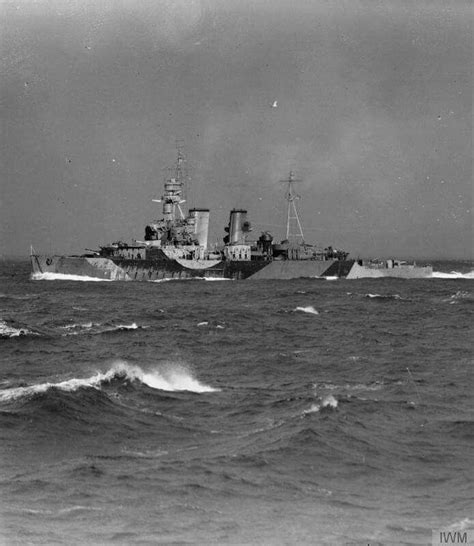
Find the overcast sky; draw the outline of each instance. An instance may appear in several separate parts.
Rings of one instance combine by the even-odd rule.
[[[119,239],[142,239],[145,223],[162,215],[158,205],[150,200],[160,196],[166,169],[174,164],[176,139],[184,139],[190,177],[189,205],[211,208],[211,240],[221,240],[231,207],[247,207],[256,237],[265,228],[281,240],[285,226],[284,185],[279,182],[293,169],[302,181],[298,185],[300,214],[307,241],[346,249],[352,256],[443,257],[472,257],[472,28],[473,10],[471,1],[409,0],[0,0],[1,68],[1,255],[27,254],[32,243],[37,251],[76,252]]]

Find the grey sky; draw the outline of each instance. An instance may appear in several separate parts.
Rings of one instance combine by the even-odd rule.
[[[246,206],[256,234],[267,228],[280,239],[284,232],[284,186],[278,182],[292,169],[304,180],[299,185],[301,217],[308,241],[334,245],[364,256],[472,257],[472,2],[457,1],[352,0],[348,1],[120,0],[1,0],[1,154],[1,254],[27,254],[30,243],[39,251],[76,252],[118,239],[142,238],[144,224],[161,213],[151,199],[160,195],[166,168],[174,163],[176,138],[184,139],[191,179],[190,205],[211,207],[211,239],[221,241],[230,208]]]

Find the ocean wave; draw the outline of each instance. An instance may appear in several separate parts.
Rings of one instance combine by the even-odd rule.
[[[40,295],[38,294],[34,294],[14,295],[10,294],[0,293],[0,298],[10,299],[17,300],[25,300],[36,299],[40,297]]]
[[[99,390],[104,385],[118,379],[133,381],[137,381],[154,389],[168,391],[186,391],[198,393],[214,392],[219,390],[199,382],[186,367],[180,364],[172,364],[160,370],[143,371],[139,366],[128,365],[128,363],[119,361],[114,364],[111,369],[104,373],[100,372],[88,378],[72,378],[57,383],[47,382],[24,387],[11,388],[0,390],[0,402],[7,402],[45,392],[53,388],[69,392],[76,391],[81,388],[91,388]]]
[[[80,281],[99,282],[97,281],[111,282],[113,279],[109,279],[94,277],[84,276],[80,275],[66,274],[47,272],[42,273],[33,273],[31,276],[31,280],[45,280],[52,281],[56,280],[75,281]]]
[[[303,415],[305,415],[318,412],[320,411],[320,405],[316,404],[312,404],[308,409],[302,411]]]
[[[74,505],[74,506],[63,508],[57,510],[45,509],[32,509],[26,508],[22,510],[23,513],[31,515],[49,516],[50,515],[60,515],[69,514],[73,512],[82,511],[101,511],[101,508],[94,507],[81,505]]]
[[[474,270],[470,270],[472,271],[466,273],[462,273],[457,271],[452,271],[448,273],[447,272],[443,272],[433,271],[432,276],[431,278],[448,279],[474,279]]]
[[[348,384],[340,385],[329,383],[315,383],[313,386],[314,389],[346,391],[375,391],[379,390],[383,388],[383,383],[377,381],[367,384],[362,383],[354,384]]]
[[[146,329],[150,326],[141,326],[134,322],[130,324],[122,324],[114,325],[89,322],[85,323],[76,323],[60,326],[60,328],[67,331],[61,335],[63,336],[78,335],[84,334],[89,335],[110,334],[108,333],[127,331],[131,330]]]
[[[442,301],[446,303],[454,304],[459,303],[465,300],[472,300],[473,298],[472,294],[470,292],[464,291],[459,290],[448,298],[443,299]]]
[[[464,519],[457,521],[452,524],[448,526],[448,529],[453,530],[457,530],[462,531],[467,529],[470,530],[474,530],[474,520],[473,520],[468,517],[464,518]]]
[[[198,325],[196,326],[201,327],[208,326],[217,329],[224,329],[225,327],[224,325],[210,321],[202,321],[196,324]]]
[[[303,415],[320,412],[322,410],[335,410],[338,406],[338,401],[333,395],[329,395],[324,397],[320,404],[312,404],[309,409],[303,410]]]
[[[338,402],[336,398],[332,395],[328,395],[328,396],[324,398],[322,402],[321,407],[324,408],[336,409],[338,406]]]
[[[0,320],[0,338],[8,338],[21,337],[31,335],[40,335],[35,332],[23,327],[19,327],[19,325],[14,326],[8,323],[4,320]]]
[[[369,293],[364,296],[370,299],[387,299],[396,300],[400,300],[403,298],[398,294],[376,294]]]
[[[75,323],[62,326],[59,327],[62,329],[68,330],[75,329],[89,329],[93,327],[94,323],[92,322],[88,322],[83,324]]]
[[[295,312],[302,312],[310,314],[319,315],[319,312],[312,306],[307,306],[305,307],[299,306],[294,309]]]
[[[127,456],[132,458],[149,459],[153,459],[161,457],[168,454],[168,451],[158,449],[154,450],[136,451],[132,450],[122,449],[121,452],[124,456]]]

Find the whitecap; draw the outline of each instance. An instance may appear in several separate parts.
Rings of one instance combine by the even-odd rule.
[[[320,406],[317,404],[312,404],[310,408],[305,410],[303,410],[303,415],[311,414],[312,413],[316,413],[320,411]]]
[[[203,321],[199,323],[198,322],[197,326],[207,326],[209,323],[207,321]]]
[[[294,309],[295,312],[304,312],[310,314],[319,315],[319,312],[312,306],[303,307],[299,306]]]
[[[57,388],[66,391],[74,391],[82,387],[87,387],[98,388],[102,380],[104,380],[106,374],[96,374],[98,375],[85,379],[80,379],[74,378],[57,383],[47,382],[24,387],[20,387],[0,390],[0,402],[4,402],[14,400],[23,397],[46,392],[51,388]]]
[[[25,328],[16,328],[8,324],[5,320],[0,320],[0,338],[4,337],[5,338],[10,338],[23,336],[30,335],[38,335]]]
[[[398,294],[388,294],[384,295],[380,294],[373,294],[369,293],[365,295],[365,296],[371,299],[377,298],[384,299],[402,299],[400,295]]]
[[[114,330],[116,329],[121,330],[134,330],[140,328],[137,324],[138,323],[133,322],[132,324],[126,325],[117,325],[117,326],[112,329]]]
[[[93,323],[91,322],[81,324],[79,323],[67,324],[69,325],[60,326],[61,329],[69,330],[74,329],[89,329],[93,327]]]
[[[338,403],[337,399],[333,396],[331,395],[327,395],[323,400],[321,406],[323,408],[329,408],[334,409],[338,407]]]
[[[168,369],[162,370],[156,370],[142,374],[141,381],[152,388],[167,391],[188,391],[197,393],[214,392],[219,390],[205,384],[200,383],[184,366],[178,365],[171,365]]]

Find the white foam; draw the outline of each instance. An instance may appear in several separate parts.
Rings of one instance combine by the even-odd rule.
[[[92,322],[88,322],[83,324],[75,323],[63,326],[60,327],[60,328],[68,330],[72,329],[76,329],[80,328],[84,329],[88,329],[92,328],[93,324]]]
[[[386,299],[402,299],[400,295],[396,294],[392,295],[391,294],[385,295],[375,293],[377,294],[373,294],[369,293],[365,295],[367,296],[366,297],[373,299],[375,298]]]
[[[198,322],[197,326],[207,326],[209,324],[208,321],[203,321],[199,323]]]
[[[80,281],[99,282],[97,281],[111,282],[112,279],[99,278],[79,275],[66,274],[47,272],[42,273],[33,273],[31,276],[31,280],[46,280],[50,281],[57,280],[76,281]]]
[[[307,414],[316,413],[320,411],[320,406],[317,404],[312,404],[310,408],[303,411],[304,416],[305,415]]]
[[[145,329],[150,327],[146,326],[140,326],[134,322],[130,324],[123,324],[101,327],[100,323],[87,322],[82,324],[78,323],[62,326],[60,328],[68,331],[61,335],[66,336],[84,334],[101,334],[119,331],[128,330]],[[95,327],[97,328],[93,331],[90,331]]]
[[[134,321],[132,324],[128,325],[118,325],[113,328],[114,331],[116,329],[121,330],[134,330],[139,328],[139,327]]]
[[[451,271],[450,273],[433,271],[432,276],[432,278],[451,279],[474,279],[474,270],[471,270],[471,271],[467,273],[463,273],[455,271]]]
[[[338,407],[338,403],[337,399],[333,396],[331,395],[327,395],[323,400],[321,406],[323,408],[330,408],[334,409]]]
[[[152,388],[167,391],[187,391],[199,393],[214,392],[219,390],[199,382],[184,365],[176,364],[169,365],[163,370],[154,370],[145,372],[138,366],[133,366],[119,360],[105,373],[99,372],[95,375],[88,378],[73,378],[58,383],[48,382],[27,386],[0,390],[0,402],[10,401],[23,397],[45,392],[51,388],[55,388],[65,391],[75,391],[82,387],[99,389],[102,384],[110,381],[119,376],[123,376],[132,381],[137,380]]]
[[[9,338],[23,336],[33,333],[28,330],[29,329],[23,328],[16,328],[7,324],[5,320],[0,320],[0,337],[11,337]]]
[[[97,388],[104,379],[106,374],[96,374],[98,375],[85,379],[77,379],[75,378],[57,383],[47,382],[26,387],[22,387],[0,390],[0,402],[11,401],[23,397],[45,392],[51,388],[57,388],[66,391],[74,391],[82,387],[88,387]]]
[[[312,306],[303,307],[297,306],[294,311],[299,312],[304,312],[310,314],[319,315],[319,312]]]
[[[141,381],[150,387],[156,389],[168,391],[188,391],[197,393],[214,392],[220,390],[201,383],[193,377],[191,373],[183,367],[174,365],[167,370],[161,371],[157,370],[142,374]]]

